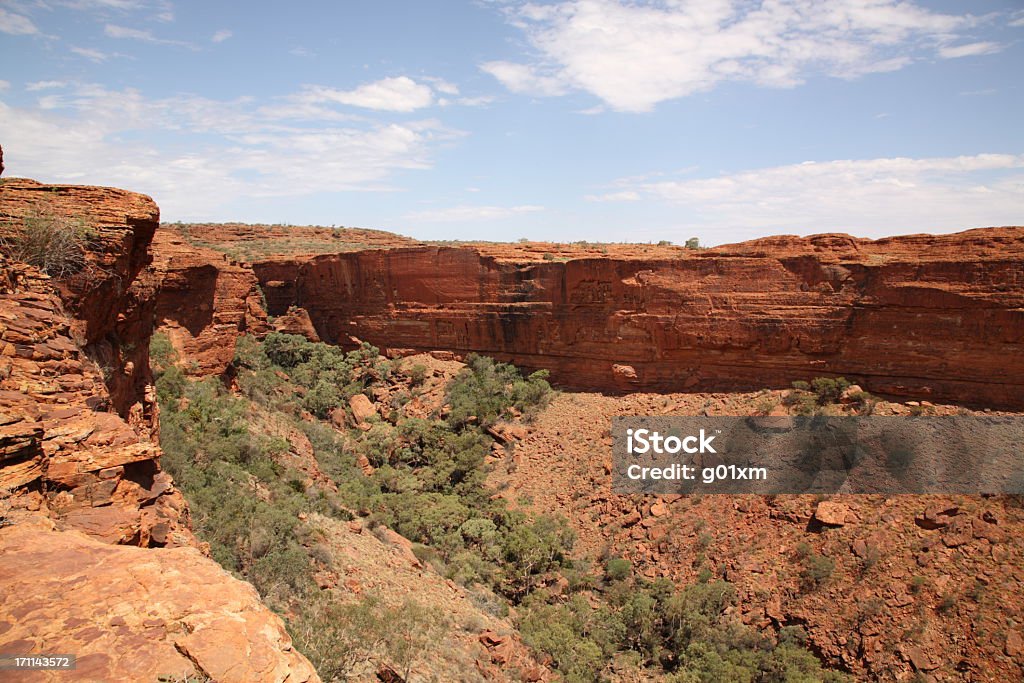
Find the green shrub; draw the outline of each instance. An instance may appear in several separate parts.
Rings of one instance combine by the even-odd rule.
[[[533,577],[561,566],[567,560],[567,554],[574,542],[575,536],[564,519],[547,516],[541,516],[531,523],[520,523],[513,526],[501,542],[502,556],[506,563],[506,573],[507,583],[513,594],[529,594],[533,584]]]
[[[850,386],[850,382],[842,377],[834,378],[820,377],[812,380],[811,385],[812,389],[817,395],[817,400],[820,405],[824,405],[837,402],[844,391]]]
[[[409,374],[410,380],[413,386],[418,386],[423,384],[428,374],[428,368],[421,364],[416,364],[411,367]]]
[[[471,354],[466,361],[467,365],[450,383],[448,389],[448,401],[451,407],[448,420],[453,426],[462,427],[473,421],[478,425],[487,426],[505,416],[512,407],[528,416],[543,408],[550,400],[552,395],[551,388],[546,379],[548,375],[547,371],[536,371],[524,379],[516,368],[508,364],[498,363],[487,357]]]
[[[815,588],[827,582],[834,570],[835,564],[831,558],[821,554],[811,552],[804,558],[801,576],[805,588]]]
[[[606,563],[605,573],[608,580],[617,581],[625,579],[630,576],[632,569],[631,563],[625,559],[617,557],[612,557]]]

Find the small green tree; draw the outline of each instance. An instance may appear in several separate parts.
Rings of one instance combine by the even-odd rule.
[[[696,250],[701,248],[699,238],[695,237],[690,237],[692,238],[687,239],[684,246],[688,249],[692,249]]]

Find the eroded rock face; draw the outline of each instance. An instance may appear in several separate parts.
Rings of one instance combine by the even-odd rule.
[[[149,244],[158,221],[158,210],[150,198],[119,190],[73,186],[51,186],[17,178],[0,183],[0,237],[13,238],[35,216],[55,217],[82,226],[88,238],[83,269],[61,280],[50,279],[35,267],[0,257],[0,558],[0,651],[7,653],[78,653],[78,669],[67,680],[182,680],[190,676],[221,681],[318,681],[308,661],[294,651],[279,619],[263,606],[253,588],[230,577],[203,554],[190,531],[186,503],[158,462],[162,453],[154,441],[159,422],[148,359],[156,290],[153,279],[137,277],[149,261]],[[0,672],[0,680],[50,680],[49,674],[33,679],[20,672]]]
[[[77,670],[61,676],[62,680],[142,681],[195,679],[245,682],[256,681],[300,683],[320,680],[307,660],[294,650],[280,618],[265,608],[253,586],[233,578],[194,548],[144,549],[105,544],[77,532],[58,532],[39,522],[0,529],[0,551],[5,569],[0,575],[0,650],[7,654],[76,653]],[[46,673],[28,674],[0,672],[0,680],[50,680]]]
[[[153,246],[154,262],[150,277],[159,291],[156,308],[156,322],[162,332],[167,334],[179,355],[189,361],[181,366],[188,373],[200,375],[221,374],[234,357],[235,341],[238,336],[248,333],[260,334],[268,330],[267,320],[258,283],[251,269],[231,262],[224,253],[190,244],[174,229],[162,229],[157,231]]]
[[[79,290],[93,297],[92,285],[79,280],[57,283],[29,265],[11,262],[0,255],[0,489],[9,494],[13,515],[49,515],[61,528],[78,529],[102,541],[146,546],[193,545],[185,501],[159,466],[160,450],[153,440],[158,425],[154,392],[150,383],[147,350],[151,323],[101,311],[99,315],[111,321],[108,333],[89,344],[89,329],[105,329],[97,320],[76,318],[71,311],[86,315],[92,310],[74,298]],[[140,333],[134,347],[117,333],[126,329]],[[138,310],[152,303],[126,295],[123,300]],[[7,210],[5,184],[0,189],[0,206]],[[114,279],[114,275],[102,274],[96,277]],[[122,286],[131,290],[130,280]]]
[[[152,307],[155,303],[155,293],[150,284],[136,277],[150,262],[149,246],[159,221],[159,209],[148,196],[117,189],[84,186],[43,184],[29,179],[13,178],[0,183],[0,236],[10,238],[20,229],[27,216],[57,217],[82,227],[87,235],[86,265],[78,273],[60,281],[51,280],[49,284],[57,293],[71,322],[70,338],[104,369],[104,383],[114,410],[127,419],[140,410],[147,415],[154,415],[151,402],[146,401],[146,388],[151,379],[148,361],[148,342],[152,327]]]
[[[517,248],[414,246],[315,256],[269,258],[253,264],[273,316],[294,306],[306,309],[321,339],[345,345],[352,336],[386,348],[484,353],[530,368],[549,368],[555,381],[569,387],[599,390],[730,390],[788,386],[794,380],[834,374],[854,378],[868,391],[1017,409],[1024,407],[1024,365],[1005,362],[1024,353],[1024,228],[992,228],[942,236],[905,236],[874,241],[841,235],[772,238],[701,251],[677,250],[672,257],[645,258],[639,255],[575,258],[565,261],[526,260]]]

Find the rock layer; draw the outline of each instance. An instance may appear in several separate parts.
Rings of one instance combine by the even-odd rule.
[[[156,323],[169,337],[180,356],[189,360],[182,367],[189,373],[201,375],[221,374],[233,358],[235,338],[244,333],[264,333],[268,328],[259,285],[251,269],[230,261],[226,254],[187,242],[176,230],[162,229],[157,231],[153,245],[154,261],[151,278],[159,289],[155,314]]]
[[[354,337],[387,348],[485,353],[530,368],[548,368],[555,382],[571,388],[606,391],[716,391],[788,386],[792,381],[832,375],[856,379],[868,391],[1011,409],[1024,409],[1024,365],[1005,362],[1024,353],[1024,228],[991,228],[941,236],[915,235],[874,241],[841,235],[772,238],[707,250],[676,250],[650,259],[636,253],[540,261],[514,246],[413,246],[325,255],[270,258],[252,264],[273,315],[304,307],[322,340],[346,345]]]
[[[191,533],[185,501],[159,463],[158,416],[147,357],[156,301],[156,280],[150,275],[138,277],[149,262],[149,245],[159,219],[158,207],[147,197],[115,189],[40,184],[23,178],[0,182],[0,235],[6,247],[37,219],[53,220],[59,226],[81,230],[85,238],[83,268],[61,280],[51,279],[35,267],[0,256],[0,558],[0,652],[7,654],[75,653],[80,657],[76,671],[26,676],[24,672],[0,672],[0,680],[142,680],[199,678],[223,681],[319,681],[305,657],[293,651],[281,621],[262,605],[253,587],[232,578],[202,553]]]

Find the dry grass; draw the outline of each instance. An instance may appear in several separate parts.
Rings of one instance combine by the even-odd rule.
[[[86,266],[85,251],[88,240],[88,230],[82,220],[69,218],[39,211],[23,216],[21,228],[12,236],[0,238],[0,247],[11,259],[33,265],[48,275],[60,279],[65,278],[81,270]]]

